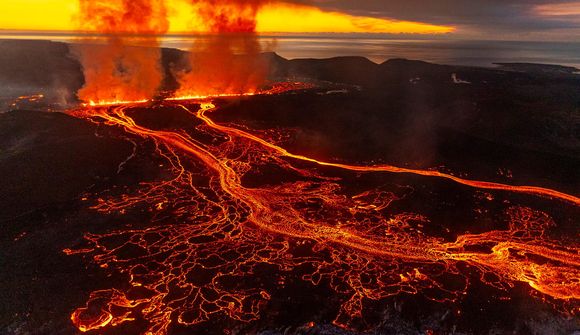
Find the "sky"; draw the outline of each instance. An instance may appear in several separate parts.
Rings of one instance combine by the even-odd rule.
[[[554,40],[573,41],[580,41],[580,0],[293,0],[284,2],[276,1],[264,6],[258,15],[258,31],[262,33],[278,32],[285,33],[317,33],[324,32],[357,33],[424,34],[450,37],[476,39]],[[78,6],[76,0],[0,0],[0,29],[16,31],[74,31],[76,26],[75,17]],[[191,32],[193,26],[186,0],[168,0],[171,33]]]
[[[463,36],[486,39],[504,39],[508,38],[544,40],[561,40],[580,41],[580,0],[574,0],[355,0],[298,0],[299,2],[315,5],[326,10],[334,10],[352,14],[377,17],[391,17],[403,20],[426,22],[431,24],[452,26],[456,28],[455,32],[456,36]]]

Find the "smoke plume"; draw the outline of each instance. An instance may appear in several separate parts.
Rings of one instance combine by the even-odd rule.
[[[265,1],[261,0],[194,0],[192,3],[195,16],[199,18],[203,27],[194,27],[195,30],[207,33],[196,39],[192,47],[187,71],[176,74],[181,87],[177,92],[176,96],[189,96],[248,93],[256,91],[263,82],[267,73],[266,64],[260,58],[261,48],[256,33],[256,17],[259,9]]]
[[[85,85],[78,93],[79,99],[88,102],[104,102],[149,99],[156,95],[163,78],[163,74],[160,63],[161,58],[159,36],[167,31],[169,25],[164,0],[79,0],[80,10],[79,20],[81,30],[88,32],[96,32],[100,36],[91,38],[85,38],[76,50],[84,70]]]

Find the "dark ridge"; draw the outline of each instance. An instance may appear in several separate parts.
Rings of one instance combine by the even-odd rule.
[[[286,67],[287,69],[286,77],[303,77],[327,81],[361,85],[365,86],[370,85],[375,81],[376,72],[378,65],[363,57],[337,57],[326,59],[296,59],[287,61]]]
[[[525,63],[493,63],[494,65],[498,65],[501,70],[510,71],[521,72],[525,72],[539,74],[552,74],[556,75],[561,74],[576,74],[580,72],[580,69],[574,67],[558,65],[547,64]]]
[[[0,40],[0,84],[3,89],[2,95],[20,95],[33,94],[43,92],[48,98],[58,101],[71,99],[76,91],[81,87],[84,81],[80,64],[72,55],[69,46],[63,43],[46,41]]]
[[[377,64],[364,57],[339,57],[324,59],[298,59],[288,60],[272,52],[260,55],[269,66],[270,72],[269,78],[275,80],[295,79],[325,81],[355,85],[371,88],[379,88],[395,80],[405,81],[416,81],[417,77],[440,81],[440,85],[455,83],[451,79],[453,73],[463,81],[471,82],[475,81],[507,85],[515,81],[527,80],[531,75],[536,80],[544,80],[563,79],[577,81],[580,77],[574,74],[578,69],[563,66],[519,63],[497,63],[501,67],[494,69],[461,66],[441,65],[415,60],[393,59]],[[3,88],[2,96],[28,95],[42,93],[50,102],[61,103],[76,102],[75,92],[84,84],[82,69],[70,44],[38,40],[0,40],[0,84]],[[187,52],[175,49],[165,48],[161,50],[165,77],[161,90],[166,91],[174,90],[178,86],[174,73],[187,67]],[[506,82],[505,73],[512,74]]]

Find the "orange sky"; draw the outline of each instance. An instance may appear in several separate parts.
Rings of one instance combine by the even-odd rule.
[[[432,25],[427,23],[423,23],[357,16],[353,16],[337,12],[327,12],[311,6],[294,5],[285,3],[270,3],[262,8],[258,16],[258,32],[265,33],[275,32],[298,33],[315,33],[326,32],[349,33],[388,33],[437,34],[454,32],[455,28],[450,26]],[[75,19],[78,8],[76,0],[0,0],[0,28],[5,30],[28,31],[74,31],[77,26]],[[186,0],[168,1],[169,9],[170,33],[196,32],[198,26],[191,16],[191,9]]]

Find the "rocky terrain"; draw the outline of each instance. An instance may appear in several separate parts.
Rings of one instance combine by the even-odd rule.
[[[502,64],[494,69],[432,64],[413,60],[393,59],[380,64],[356,57],[287,60],[275,54],[262,54],[270,65],[270,80],[311,82],[315,89],[270,96],[259,96],[223,101],[213,120],[261,131],[276,128],[293,130],[283,145],[290,151],[321,159],[358,164],[382,163],[421,169],[437,168],[460,176],[497,182],[547,187],[578,196],[580,188],[580,76],[577,69],[549,65],[527,64]],[[133,155],[134,141],[117,128],[99,126],[62,112],[77,105],[75,93],[83,84],[82,69],[67,44],[39,41],[0,41],[0,270],[0,334],[75,334],[79,331],[69,322],[70,312],[84,304],[89,293],[123,281],[123,277],[102,272],[97,266],[64,254],[63,250],[79,243],[86,232],[106,232],[132,221],[126,217],[100,214],[88,208],[86,196],[117,188],[132,189],[144,181],[162,179],[164,175],[157,162],[145,154]],[[579,319],[564,317],[540,304],[531,303],[524,297],[523,289],[516,288],[515,298],[509,306],[488,304],[486,296],[477,296],[463,305],[468,315],[464,319],[450,321],[444,308],[427,306],[420,298],[408,300],[404,309],[396,302],[383,306],[377,325],[367,334],[449,334],[575,334],[580,328]],[[322,310],[315,315],[319,322],[311,326],[303,324],[301,310],[281,315],[294,315],[297,319],[281,321],[274,316],[253,328],[238,328],[238,334],[359,334],[330,325],[329,312]],[[183,56],[179,50],[164,49],[163,56],[167,76],[164,88],[169,91],[176,86],[170,68],[178,66]],[[571,236],[578,236],[579,210],[565,207],[558,221]],[[174,115],[172,119],[153,117],[147,122],[168,128],[186,123],[182,116]],[[19,97],[41,94],[43,98],[33,101]]]

